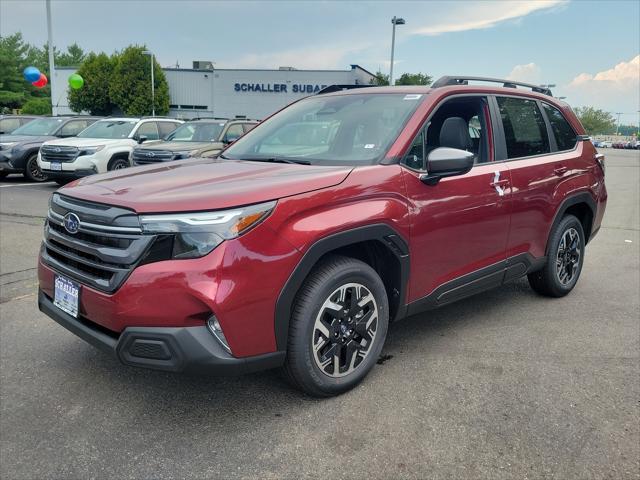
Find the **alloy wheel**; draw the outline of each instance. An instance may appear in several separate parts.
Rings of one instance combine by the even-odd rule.
[[[317,367],[325,374],[331,377],[343,377],[351,373],[359,367],[370,352],[376,336],[378,321],[378,306],[372,293],[363,285],[356,283],[349,283],[338,288],[328,297],[322,306],[313,326],[312,345],[313,357]]]
[[[578,272],[581,254],[581,247],[580,236],[578,232],[575,228],[569,228],[563,234],[559,244],[556,259],[556,272],[559,282],[563,285],[568,285],[576,276]]]
[[[43,173],[38,164],[35,157],[30,159],[27,168],[29,172],[29,178],[36,182],[42,182],[47,180],[47,176]]]

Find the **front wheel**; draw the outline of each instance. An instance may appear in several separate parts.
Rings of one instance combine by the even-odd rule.
[[[39,166],[37,162],[37,154],[32,154],[28,159],[25,166],[24,176],[29,180],[33,182],[42,182],[47,180],[49,178],[42,171]]]
[[[129,161],[125,159],[121,158],[115,158],[117,159],[113,159],[109,162],[108,169],[110,171],[117,170],[127,168],[129,167]]]
[[[529,282],[534,291],[544,296],[559,297],[567,295],[576,285],[582,269],[585,250],[585,236],[581,222],[574,215],[566,215],[555,228],[552,233],[549,241],[548,258],[545,267],[541,270],[528,275]]]
[[[341,394],[356,386],[374,366],[381,352],[386,336],[389,318],[389,305],[384,284],[375,270],[362,261],[340,256],[331,256],[314,269],[303,285],[294,303],[289,335],[287,357],[284,369],[287,376],[294,385],[310,395],[324,397]]]

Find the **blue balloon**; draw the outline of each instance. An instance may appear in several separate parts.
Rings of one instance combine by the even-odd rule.
[[[29,66],[24,69],[23,73],[24,79],[31,83],[32,83],[39,80],[40,78],[41,73],[37,68],[33,66]]]

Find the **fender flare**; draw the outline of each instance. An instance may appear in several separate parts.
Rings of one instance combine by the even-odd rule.
[[[293,303],[296,295],[304,281],[322,256],[337,249],[361,242],[375,240],[380,242],[388,248],[399,260],[401,271],[400,306],[395,318],[403,317],[406,307],[406,297],[409,275],[409,253],[408,244],[398,232],[387,224],[373,224],[336,233],[318,240],[308,249],[294,269],[282,290],[276,302],[274,325],[276,343],[278,351],[286,351]]]
[[[563,217],[568,208],[579,203],[586,203],[591,211],[592,217],[595,220],[596,210],[596,202],[591,194],[587,192],[582,192],[570,196],[561,202],[547,235],[547,239],[545,247],[545,254],[548,255],[548,251],[550,238],[554,230]],[[591,232],[584,232],[588,242],[591,236]]]

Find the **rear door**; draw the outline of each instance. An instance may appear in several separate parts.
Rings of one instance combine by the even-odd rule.
[[[508,161],[513,189],[512,196],[513,207],[511,219],[511,225],[507,248],[508,257],[526,257],[528,261],[544,256],[549,228],[553,220],[559,200],[556,194],[559,184],[571,175],[576,160],[580,158],[580,154],[577,150],[577,135],[563,117],[562,113],[553,106],[532,98],[497,96],[496,101],[501,123],[501,138],[498,143],[497,150]]]
[[[476,115],[468,119],[471,141],[476,136],[483,137],[480,143],[487,151],[467,174],[442,179],[435,185],[427,185],[420,180],[421,174],[425,173],[425,153],[440,146],[429,140],[435,136],[427,130],[433,126],[429,122],[418,136],[402,162],[407,194],[411,204],[411,276],[409,300],[416,312],[427,306],[448,303],[481,290],[499,285],[503,280],[506,255],[505,251],[509,228],[510,208],[509,168],[506,163],[493,161],[493,137],[487,98],[483,99],[481,129]],[[451,112],[451,105],[446,103],[440,109]],[[434,120],[433,124],[441,123],[441,119]],[[454,112],[446,115],[460,116]]]

